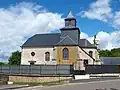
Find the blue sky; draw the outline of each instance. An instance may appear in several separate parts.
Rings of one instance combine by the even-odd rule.
[[[89,40],[92,44],[93,42],[93,37],[96,33],[99,44],[98,48],[101,49],[106,49],[119,48],[120,46],[120,0],[1,0],[0,3],[0,60],[6,60],[10,56],[12,52],[17,50],[21,50],[20,46],[30,37],[36,34],[41,33],[49,33],[54,32],[54,33],[58,32],[60,28],[64,27],[64,19],[68,14],[70,10],[71,10],[74,16],[77,20],[77,25],[80,29],[81,33],[80,38],[84,38]]]
[[[59,13],[63,14],[62,18],[63,17],[65,18],[70,10],[72,10],[73,14],[76,18],[78,22],[77,25],[82,29],[80,30],[86,33],[90,36],[92,36],[102,30],[102,31],[111,32],[115,30],[115,28],[114,28],[108,23],[102,22],[98,20],[93,20],[86,18],[80,18],[82,17],[75,15],[81,11],[89,9],[89,5],[97,0],[74,0],[76,1],[72,0],[2,0],[0,3],[0,7],[3,8],[7,8],[12,5],[16,5],[18,3],[24,2],[35,3],[39,4],[43,6],[49,11],[55,13]],[[111,7],[113,11],[113,12],[119,10],[120,10],[120,1],[118,0],[111,0],[110,3],[111,3]]]

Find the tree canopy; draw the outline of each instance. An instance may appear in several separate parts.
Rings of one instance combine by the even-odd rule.
[[[100,57],[120,57],[120,48],[113,48],[115,49],[107,50],[99,50],[99,53]]]
[[[4,63],[2,62],[0,62],[0,65],[4,65]]]
[[[21,61],[21,52],[17,51],[15,51],[15,53],[14,51],[10,57],[9,56],[8,62],[9,60],[9,65],[20,65]]]

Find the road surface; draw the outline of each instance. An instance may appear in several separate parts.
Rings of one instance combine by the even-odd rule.
[[[67,85],[54,86],[48,87],[38,87],[40,86],[34,87],[25,88],[17,89],[14,90],[120,90],[120,79],[116,79],[114,80],[99,81],[87,82],[76,83],[72,83]]]

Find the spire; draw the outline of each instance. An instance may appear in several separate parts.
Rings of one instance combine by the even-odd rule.
[[[72,13],[72,11],[70,11],[67,17],[68,18],[74,18],[74,17]]]

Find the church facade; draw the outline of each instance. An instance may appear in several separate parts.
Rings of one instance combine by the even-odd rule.
[[[85,63],[86,64],[94,64],[99,61],[99,57],[98,53],[97,48],[92,45],[88,40],[84,39],[80,39],[80,31],[78,27],[76,25],[76,20],[72,14],[70,11],[66,19],[65,20],[65,27],[64,27],[60,29],[61,33],[42,34],[37,34],[28,39],[22,46],[21,64],[23,65],[38,64],[54,65],[59,64],[70,64],[74,65],[74,68],[77,69],[84,70]]]

